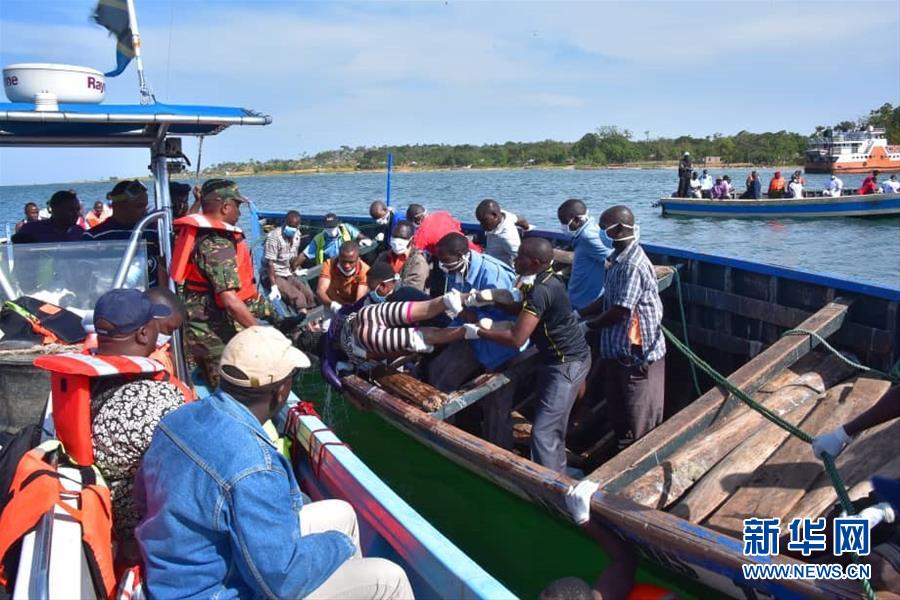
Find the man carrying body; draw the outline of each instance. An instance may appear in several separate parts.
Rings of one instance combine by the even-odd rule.
[[[48,203],[51,213],[48,219],[36,220],[25,223],[11,238],[13,243],[46,243],[76,241],[81,240],[85,230],[76,224],[79,217],[80,204],[74,191],[68,190],[55,192]]]
[[[571,307],[564,284],[552,271],[553,249],[549,241],[542,238],[528,238],[522,242],[515,266],[524,297],[518,317],[512,327],[477,329],[477,336],[519,349],[529,338],[538,349],[537,400],[531,442],[531,459],[559,473],[565,473],[567,467],[565,444],[569,415],[578,393],[590,370],[591,354]]]
[[[610,258],[611,266],[607,271],[604,312],[588,323],[590,327],[600,329],[600,354],[605,370],[605,391],[615,432],[618,438],[619,449],[623,449],[641,437],[662,422],[664,405],[665,343],[661,327],[663,311],[654,268],[638,243],[639,230],[631,211],[626,206],[615,206],[605,210],[600,219],[600,230],[610,238],[615,251]]]
[[[369,290],[366,283],[368,267],[359,257],[359,247],[355,242],[349,241],[341,245],[339,254],[335,257],[327,260],[323,265],[317,283],[316,296],[324,306],[329,307],[332,313],[337,313],[343,306],[351,304],[366,296]]]
[[[512,266],[521,243],[521,238],[518,228],[526,230],[530,227],[527,221],[508,211],[502,210],[499,204],[493,199],[485,199],[476,208],[475,215],[486,234],[485,253],[498,259],[508,265]]]
[[[32,202],[27,202],[24,207],[24,219],[17,222],[15,227],[15,231],[18,232],[26,223],[33,222],[40,220],[39,209],[36,203]]]
[[[685,152],[679,163],[678,170],[679,183],[678,187],[677,196],[683,198],[688,197],[690,188],[689,184],[692,171],[692,164],[689,152]]]
[[[342,223],[341,219],[333,213],[327,213],[324,218],[324,229],[315,236],[304,249],[300,266],[311,266],[324,264],[326,260],[336,257],[343,243],[350,241],[357,241],[359,245],[365,247],[374,243],[351,224]]]
[[[404,571],[387,560],[361,557],[357,518],[351,506],[340,499],[305,503],[291,465],[262,426],[282,409],[289,395],[295,370],[309,367],[309,359],[274,328],[251,327],[234,336],[225,349],[220,366],[221,387],[214,394],[165,416],[142,463],[135,490],[136,503],[145,507],[146,516],[136,531],[143,557],[149,596],[159,599],[194,597],[267,598],[412,598],[412,590]]]
[[[297,312],[303,312],[315,306],[315,297],[308,284],[293,275],[293,271],[299,267],[303,259],[299,253],[301,237],[299,229],[301,221],[300,213],[292,209],[286,215],[284,225],[273,230],[266,236],[264,255],[266,263],[271,291],[269,296],[270,300],[283,299]]]
[[[218,382],[217,366],[225,345],[236,333],[238,327],[244,328],[259,324],[257,318],[269,320],[274,319],[274,311],[270,303],[258,293],[255,283],[251,255],[241,230],[236,225],[240,217],[240,206],[244,200],[233,180],[212,179],[205,182],[200,190],[202,214],[190,214],[175,221],[176,239],[172,263],[172,276],[176,283],[183,284],[183,297],[187,318],[185,337],[186,345],[193,360],[200,367],[206,381],[214,388]]]
[[[424,254],[411,244],[411,239],[413,235],[413,227],[406,221],[400,221],[394,228],[389,242],[390,249],[383,252],[377,257],[375,263],[384,262],[390,265],[394,273],[398,274],[402,285],[424,290],[429,274],[430,267]]]
[[[568,296],[573,309],[581,312],[599,300],[604,292],[605,261],[614,251],[602,243],[598,227],[590,219],[587,208],[581,200],[569,199],[560,205],[556,213],[564,234],[570,237],[573,250],[572,266],[568,284]]]

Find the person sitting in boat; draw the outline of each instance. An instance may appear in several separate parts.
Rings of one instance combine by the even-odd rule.
[[[484,199],[476,208],[475,215],[484,230],[486,238],[484,253],[490,255],[511,266],[513,265],[521,240],[519,229],[528,230],[530,226],[527,220],[501,208],[498,202],[492,199]]]
[[[117,183],[107,195],[112,204],[112,215],[97,226],[87,231],[83,239],[95,241],[118,240],[128,240],[137,224],[146,214],[149,201],[147,189],[139,180],[122,180]],[[162,261],[157,226],[153,224],[143,230],[142,237],[147,246],[147,269],[149,286],[154,287],[166,278],[166,271]]]
[[[388,245],[390,241],[393,229],[400,220],[392,208],[387,206],[385,202],[381,200],[374,200],[369,207],[369,214],[373,221],[376,227],[373,238],[378,243]]]
[[[411,244],[413,229],[409,222],[404,220],[397,223],[392,232],[389,244],[389,249],[380,254],[373,265],[382,262],[390,265],[392,271],[398,275],[402,285],[424,291],[429,274],[430,267],[426,256],[417,248]]]
[[[691,179],[689,183],[690,193],[690,198],[702,198],[701,182],[696,171],[692,172]]]
[[[587,310],[592,305],[602,306],[601,298],[604,290],[605,270],[605,261],[613,252],[612,247],[603,244],[598,227],[590,218],[588,209],[582,200],[576,199],[568,199],[557,208],[557,215],[563,235],[571,238],[573,253],[571,272],[567,286],[568,297],[573,309],[579,312]]]
[[[514,323],[504,323],[502,328],[481,320],[477,332],[477,337],[518,349],[529,340],[538,348],[537,396],[531,443],[531,460],[560,473],[565,473],[567,465],[565,440],[569,416],[577,396],[591,369],[591,353],[568,298],[564,284],[552,270],[553,246],[545,238],[531,237],[522,242],[515,264],[521,300],[514,305],[520,309]]]
[[[323,221],[324,229],[315,235],[303,251],[299,267],[307,266],[322,265],[328,260],[337,256],[343,244],[349,241],[356,241],[360,247],[371,246],[374,242],[361,233],[356,227],[348,223],[343,223],[335,213],[326,213]]]
[[[71,190],[63,190],[55,192],[48,203],[51,212],[49,218],[26,222],[11,238],[12,243],[48,243],[77,241],[81,240],[84,234],[84,229],[77,225],[79,214],[80,203],[75,192]]]
[[[275,328],[254,326],[237,333],[226,346],[219,367],[221,385],[213,394],[164,416],[137,475],[135,498],[146,514],[136,531],[142,555],[148,596],[160,600],[191,597],[266,598],[413,598],[413,593],[404,571],[390,560],[361,557],[358,522],[352,506],[341,500],[305,501],[290,462],[280,451],[263,425],[282,409],[290,394],[295,372],[309,367],[311,361]]]
[[[150,357],[164,365],[166,372],[175,377],[177,373],[173,360],[171,342],[173,333],[182,327],[186,319],[186,312],[183,304],[178,296],[165,287],[155,287],[147,290],[145,294],[153,304],[167,307],[171,315],[157,319],[159,334],[157,342],[157,348],[151,353]]]
[[[17,232],[27,223],[40,220],[39,209],[36,203],[32,202],[29,202],[24,205],[24,218],[16,223],[15,230]]]
[[[618,205],[605,210],[600,219],[600,229],[610,240],[615,251],[609,259],[610,265],[607,271],[604,312],[588,322],[589,327],[600,330],[599,354],[604,371],[605,392],[620,450],[626,448],[662,422],[664,406],[664,387],[666,346],[661,327],[663,312],[655,270],[638,242],[640,230],[629,207]]]
[[[761,185],[757,171],[753,170],[747,180],[747,188],[744,194],[740,195],[742,199],[758,199],[762,198]]]
[[[319,301],[330,310],[332,314],[336,314],[343,306],[352,304],[366,296],[369,290],[366,282],[366,278],[369,267],[359,256],[360,250],[356,242],[348,241],[342,244],[338,255],[325,261],[322,267],[317,283],[316,295]]]
[[[290,210],[285,217],[284,224],[268,233],[265,240],[264,253],[270,289],[269,300],[283,299],[296,313],[303,313],[316,306],[316,298],[310,287],[305,281],[294,275],[295,271],[299,269],[303,259],[300,253],[301,234],[300,232],[301,216],[297,210]]]
[[[430,214],[421,204],[411,204],[407,210],[407,219],[414,227],[413,245],[421,251],[425,252],[428,257],[433,257],[437,254],[436,246],[443,237],[450,233],[462,233],[462,227],[460,221],[447,211],[437,211]],[[469,248],[480,251],[480,247],[473,242],[469,242]]]
[[[843,185],[843,181],[835,175],[831,174],[828,186],[822,192],[823,196],[838,197],[842,195]]]
[[[405,215],[407,221],[411,223],[416,229],[420,226],[428,214],[428,212],[424,205],[417,203],[411,203],[407,208]]]
[[[205,182],[200,191],[202,214],[191,213],[173,222],[176,235],[172,261],[172,278],[182,286],[181,294],[187,314],[187,325],[185,329],[185,344],[193,361],[198,366],[205,381],[214,388],[218,382],[217,366],[225,345],[235,334],[238,327],[249,327],[259,324],[258,318],[272,322],[276,319],[272,305],[256,288],[252,258],[242,230],[236,226],[241,214],[240,206],[245,200],[234,181],[222,179],[212,179]]]
[[[791,177],[797,179],[800,183],[802,185],[806,188],[807,183],[802,170],[798,169],[799,170],[795,170]]]
[[[795,199],[799,199],[803,198],[803,191],[804,187],[800,177],[798,175],[794,174],[788,186],[788,194],[790,198]]]
[[[728,189],[727,185],[721,177],[717,177],[712,192],[712,199],[728,199]]]
[[[107,219],[108,215],[105,210],[105,204],[101,201],[96,201],[93,206],[91,211],[89,211],[85,218],[89,230],[95,228]]]
[[[731,198],[734,191],[734,187],[732,183],[729,175],[724,175],[722,178],[723,184],[725,187],[726,199]]]
[[[858,195],[862,195],[875,194],[879,192],[879,187],[877,183],[877,178],[880,172],[874,169],[871,174],[864,179],[862,185],[857,191]]]
[[[168,185],[171,205],[172,216],[173,220],[178,219],[189,213],[189,200],[191,192],[191,186],[187,184],[175,181],[170,181]]]
[[[786,183],[780,171],[776,171],[769,183],[767,195],[769,199],[779,199],[784,197],[786,187]]]
[[[714,183],[711,175],[709,174],[707,169],[703,169],[700,177],[700,181],[701,197],[709,199],[712,197],[712,191]]]
[[[149,374],[125,378],[112,376],[97,379],[91,390],[91,427],[95,463],[110,489],[113,511],[113,523],[120,550],[120,556],[129,565],[139,556],[134,541],[134,529],[141,516],[141,509],[134,505],[132,493],[135,473],[162,417],[182,405],[193,397],[189,389],[170,375],[161,378]],[[94,308],[93,322],[97,337],[97,347],[92,353],[99,356],[151,357],[156,350],[160,325],[173,314],[169,307],[153,302],[147,294],[135,289],[114,289],[100,297]]]
[[[894,194],[900,192],[900,181],[899,183],[895,175],[891,175],[888,179],[883,182],[881,192],[885,194]]]

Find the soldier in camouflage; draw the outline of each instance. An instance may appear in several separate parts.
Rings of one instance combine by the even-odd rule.
[[[195,244],[190,260],[195,268],[208,284],[209,290],[205,292],[185,288],[181,290],[187,316],[185,332],[186,344],[193,363],[199,367],[205,380],[215,388],[218,384],[218,364],[227,342],[241,329],[259,324],[258,319],[274,322],[276,313],[268,299],[258,293],[254,297],[241,301],[236,294],[243,284],[239,275],[235,239],[226,232],[213,229],[204,231]],[[205,181],[200,192],[203,216],[235,226],[240,218],[240,204],[245,201],[234,182],[221,179]]]

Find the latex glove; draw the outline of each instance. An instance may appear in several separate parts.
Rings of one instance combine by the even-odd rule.
[[[268,299],[273,302],[282,298],[281,293],[277,285],[273,285],[268,295]]]
[[[343,305],[335,301],[332,301],[329,306],[330,309],[332,313],[336,314],[342,309]]]
[[[472,340],[479,339],[478,331],[479,327],[473,323],[467,323],[463,325],[465,332],[465,340]]]
[[[465,307],[480,307],[493,304],[494,300],[493,294],[494,290],[490,289],[485,289],[487,290],[473,291],[466,295],[464,302]]]
[[[493,319],[486,317],[480,318],[477,324],[479,328],[487,330],[491,330],[493,325]]]
[[[864,509],[856,516],[867,520],[868,526],[870,530],[883,522],[889,523],[893,523],[895,519],[895,513],[890,504],[886,502],[882,502],[873,506],[868,507]]]
[[[378,242],[383,242],[385,238],[385,234],[382,232],[381,232],[377,234],[374,239]]]
[[[308,273],[308,269],[304,268],[298,268],[293,271],[293,275],[299,277],[305,277]]]
[[[816,437],[812,443],[812,449],[816,458],[822,459],[823,453],[827,452],[832,458],[836,458],[843,450],[852,439],[846,432],[843,426],[840,426],[830,432]]]
[[[359,241],[359,245],[361,248],[365,248],[373,245],[374,241],[370,239],[363,239]]]
[[[450,318],[454,318],[460,314],[464,309],[462,296],[458,290],[451,290],[442,297],[445,308],[445,312]]]
[[[599,483],[588,479],[584,479],[575,486],[569,488],[565,496],[565,503],[571,517],[577,525],[582,525],[586,523],[590,520],[590,501],[592,496],[599,489]]]

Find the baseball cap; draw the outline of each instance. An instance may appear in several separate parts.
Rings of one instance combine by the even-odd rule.
[[[309,358],[301,351],[293,346],[290,340],[274,327],[253,326],[243,330],[233,337],[225,347],[220,363],[219,372],[222,379],[240,387],[260,387],[280,382],[298,368],[308,368],[311,364]],[[226,373],[225,366],[232,367]],[[228,373],[240,373],[243,377]]]
[[[336,214],[332,213],[327,213],[324,217],[324,227],[327,228],[336,227],[341,224],[341,220]]]
[[[105,336],[118,337],[132,333],[155,318],[164,318],[169,316],[173,313],[169,307],[161,304],[154,304],[146,294],[140,290],[134,289],[113,289],[101,296],[95,306],[93,316],[94,327],[97,333]],[[109,323],[109,327],[104,326]]]
[[[204,182],[201,188],[201,199],[212,194],[223,200],[235,200],[238,202],[244,202],[248,200],[241,195],[235,182],[231,180],[223,179],[211,179]]]

